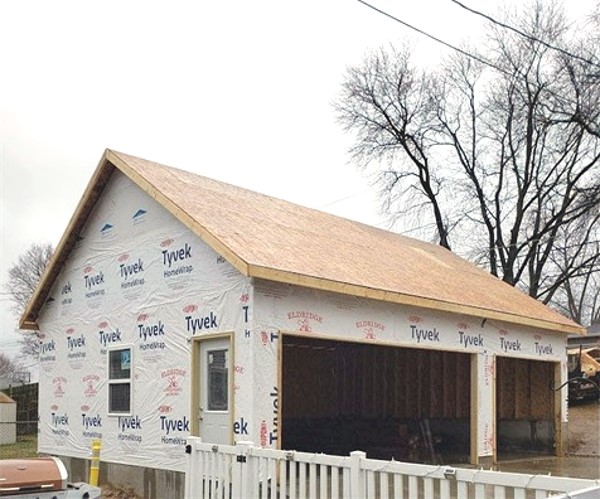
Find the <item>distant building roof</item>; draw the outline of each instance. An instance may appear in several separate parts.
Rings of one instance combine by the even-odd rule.
[[[600,345],[600,324],[593,324],[587,328],[587,334],[582,336],[576,334],[572,335],[568,335],[568,343],[571,347],[580,345],[585,346],[596,345]]]
[[[15,404],[16,402],[10,397],[4,393],[2,392],[0,392],[0,404]]]
[[[600,323],[590,325],[587,329],[587,332],[588,336],[600,336]]]

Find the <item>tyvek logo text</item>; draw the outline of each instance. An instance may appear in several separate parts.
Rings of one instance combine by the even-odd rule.
[[[142,443],[142,437],[139,433],[142,429],[142,419],[137,415],[136,415],[126,417],[120,415],[117,420],[117,424],[120,431],[117,436],[118,440],[138,443]]]
[[[160,319],[156,322],[148,322],[149,314],[140,314],[138,317],[138,322],[137,327],[138,337],[141,342],[140,346],[140,350],[144,351],[147,350],[165,349],[166,346],[163,340],[166,334],[165,325]]]
[[[170,417],[162,413],[159,417],[160,430],[163,434],[161,437],[161,443],[168,445],[174,445],[183,446],[187,444],[187,439],[185,438],[190,431],[189,424],[190,422],[186,415],[181,418]],[[173,435],[173,433],[182,433],[185,435]]]
[[[183,274],[191,273],[193,270],[193,266],[187,262],[192,259],[192,251],[193,247],[187,242],[182,246],[173,249],[169,248],[174,241],[173,239],[167,239],[161,243],[161,247],[166,247],[167,249],[162,250],[163,264],[163,274],[164,278],[168,278],[177,276]]]

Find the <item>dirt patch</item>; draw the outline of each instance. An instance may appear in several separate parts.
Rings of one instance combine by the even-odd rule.
[[[102,486],[102,490],[101,499],[140,499],[140,496],[136,495],[131,488],[122,488],[118,487]]]
[[[568,455],[575,456],[585,456],[596,457],[600,456],[600,403],[597,401],[577,404],[569,407],[568,417],[569,421],[568,426],[568,436],[569,440]]]

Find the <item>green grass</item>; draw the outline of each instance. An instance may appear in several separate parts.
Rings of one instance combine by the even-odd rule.
[[[10,459],[23,458],[36,457],[38,456],[37,449],[37,434],[27,435],[19,436],[16,443],[7,445],[0,445],[0,459]]]

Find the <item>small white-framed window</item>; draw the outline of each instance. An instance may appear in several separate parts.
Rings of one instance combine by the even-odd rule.
[[[127,415],[132,413],[133,379],[133,349],[129,346],[120,346],[119,348],[115,348],[107,350],[108,364],[108,413],[115,415]]]

